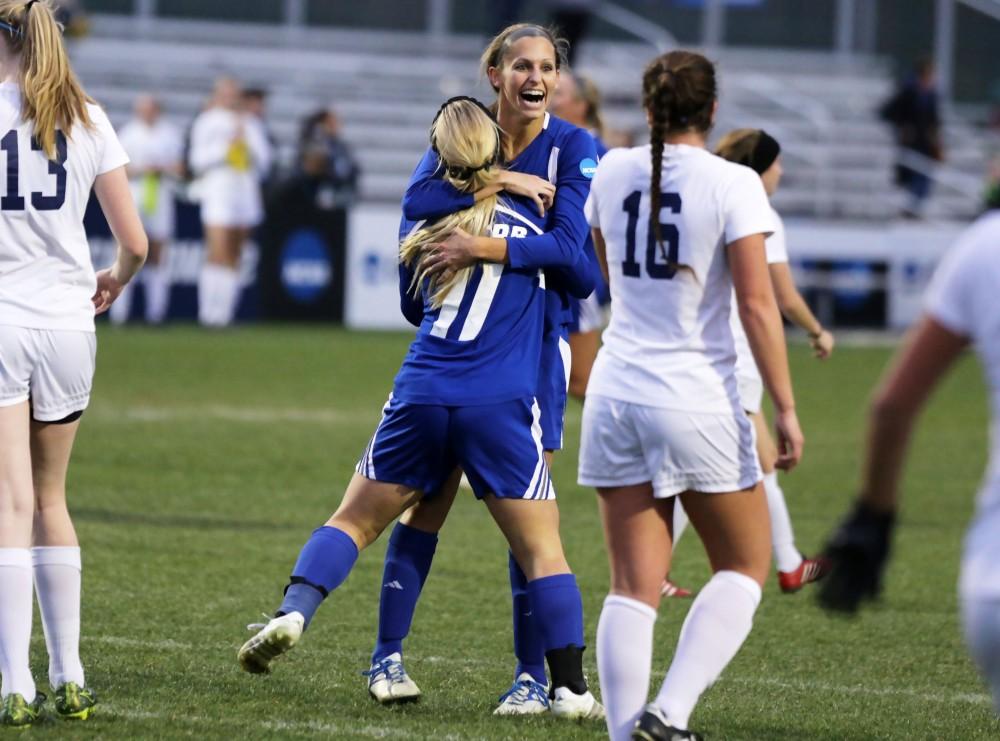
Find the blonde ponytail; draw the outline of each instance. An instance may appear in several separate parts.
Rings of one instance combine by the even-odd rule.
[[[21,55],[21,88],[23,99],[23,117],[33,123],[34,135],[48,159],[53,160],[57,157],[56,134],[57,128],[69,136],[74,125],[79,122],[89,129],[93,126],[86,104],[93,101],[86,94],[71,67],[62,37],[62,26],[56,20],[49,0],[31,0],[27,2],[7,0],[0,0],[0,20],[15,30],[4,34],[13,52]]]
[[[461,192],[473,193],[487,186],[495,180],[500,169],[496,164],[501,142],[501,131],[482,105],[468,98],[455,98],[442,107],[431,128],[431,139],[440,157],[445,179]],[[426,275],[424,261],[431,245],[441,241],[458,228],[476,236],[489,235],[492,228],[497,200],[496,194],[480,200],[471,207],[447,216],[409,235],[400,245],[400,262],[408,266],[416,264],[410,289],[416,296]],[[429,290],[433,308],[440,307],[451,288],[471,272],[472,268],[466,268],[442,279],[437,276],[431,276]]]

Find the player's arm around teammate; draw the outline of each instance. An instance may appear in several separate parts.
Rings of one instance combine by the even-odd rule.
[[[732,291],[754,355],[777,410],[778,465],[790,469],[800,458],[803,445],[788,371],[784,335],[764,256],[764,236],[771,231],[766,196],[759,179],[750,171],[726,162],[703,150],[717,104],[714,66],[701,55],[679,51],[658,57],[647,67],[643,80],[644,104],[650,124],[650,147],[611,151],[600,163],[587,208],[597,247],[610,277],[612,315],[585,399],[580,457],[580,483],[597,487],[611,570],[611,588],[598,625],[598,664],[611,739],[697,738],[686,727],[700,694],[719,677],[749,633],[770,563],[768,515],[750,424],[736,399],[733,341],[728,319]],[[649,688],[654,623],[663,575],[670,570],[673,506],[678,495],[705,546],[714,575],[692,604],[669,670],[656,700],[643,711]]]
[[[27,2],[0,2],[0,120],[8,163],[8,186],[0,216],[0,260],[7,266],[0,273],[0,673],[2,677],[1,726],[26,727],[38,719],[46,696],[37,690],[28,663],[34,592],[38,598],[49,656],[49,683],[55,691],[55,709],[62,718],[87,718],[97,699],[86,683],[79,653],[81,561],[77,538],[66,505],[66,473],[79,419],[89,401],[96,349],[94,314],[107,308],[142,265],[147,245],[125,176],[126,157],[104,112],[88,98],[70,68],[59,27],[48,1]],[[82,216],[93,187],[120,246],[114,265],[94,275]]]

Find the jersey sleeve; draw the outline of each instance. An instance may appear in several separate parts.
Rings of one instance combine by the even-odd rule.
[[[960,246],[948,255],[938,268],[925,295],[924,303],[927,314],[949,330],[966,337],[973,337],[975,323],[976,281],[979,271],[975,261],[971,259],[970,251]]]
[[[443,179],[443,174],[439,165],[439,159],[432,149],[428,148],[411,177],[402,201],[403,214],[405,218],[415,221],[424,219],[435,220],[447,215],[469,208],[476,203],[473,194],[462,192]]]
[[[588,244],[580,252],[577,260],[573,266],[553,266],[545,269],[546,283],[547,288],[554,288],[571,296],[578,299],[585,299],[595,290],[596,286],[594,270],[588,255],[587,251],[593,252],[593,248],[588,239]]]
[[[783,221],[777,212],[773,210],[774,221],[772,234],[766,238],[765,246],[766,250],[766,259],[768,264],[785,263],[789,262]]]
[[[763,233],[766,237],[774,231],[773,212],[759,176],[748,167],[735,166],[737,171],[724,194],[723,203],[724,234],[727,245],[750,235]]]
[[[410,324],[419,327],[423,320],[424,310],[423,302],[419,295],[414,296],[411,286],[414,275],[412,268],[400,262],[398,266],[399,282],[400,307],[403,315]]]
[[[95,105],[90,110],[92,120],[102,144],[100,158],[97,171],[98,176],[128,164],[129,158],[105,112]]]
[[[597,162],[597,156],[593,138],[584,131],[578,129],[571,134],[559,155],[556,180],[557,192],[550,214],[550,228],[542,235],[520,238],[507,238],[509,264],[514,268],[539,267],[554,265],[572,266],[576,263],[578,254],[582,251],[589,229],[584,210]]]

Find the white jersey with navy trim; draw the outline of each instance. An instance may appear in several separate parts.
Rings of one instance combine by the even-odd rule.
[[[57,132],[57,159],[49,161],[33,136],[33,123],[23,120],[21,93],[17,85],[3,82],[0,86],[0,148],[5,164],[5,183],[0,204],[0,324],[37,329],[94,331],[94,308],[91,300],[96,290],[96,280],[83,220],[92,187],[97,176],[123,166],[129,161],[104,111],[95,104],[86,105],[94,128],[77,123],[69,133]]]
[[[989,465],[980,496],[980,511],[991,510],[1000,518],[1000,311],[997,307],[997,292],[1000,285],[1000,213],[992,212],[980,218],[962,234],[937,271],[925,298],[926,311],[936,321],[956,334],[969,338],[984,367],[990,395],[992,416]]]
[[[732,163],[695,146],[666,145],[662,161],[660,219],[663,241],[661,250],[648,229],[651,158],[650,146],[611,150],[598,165],[585,211],[590,224],[603,232],[610,278],[611,318],[587,388],[589,393],[645,405],[695,412],[723,413],[739,407],[734,371],[735,349],[730,323],[732,283],[724,246],[745,237],[773,232],[773,218],[761,180],[752,169]],[[681,267],[675,270],[664,258]]]

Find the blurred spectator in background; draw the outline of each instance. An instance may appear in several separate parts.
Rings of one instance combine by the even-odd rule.
[[[1000,209],[1000,156],[993,158],[990,167],[984,199],[984,206],[986,210]]]
[[[568,61],[570,68],[574,63],[577,56],[579,42],[583,39],[589,29],[592,12],[598,4],[598,0],[549,0],[551,11],[551,22],[557,28],[559,35],[563,37],[569,42]]]
[[[265,89],[257,87],[248,87],[243,89],[241,96],[243,109],[248,114],[257,118],[264,132],[272,153],[278,153],[279,140],[267,124],[267,100],[268,94]],[[277,173],[277,158],[272,155],[270,168],[262,176],[262,186],[266,195],[275,182]]]
[[[594,139],[599,157],[603,157],[609,148],[604,141],[605,129],[600,110],[601,102],[600,92],[595,84],[588,78],[569,71],[561,72],[559,83],[553,98],[552,110],[555,115],[572,124],[588,131]]]
[[[881,108],[881,117],[893,126],[897,143],[903,156],[895,168],[895,182],[908,193],[908,200],[902,211],[903,216],[909,218],[920,218],[931,189],[931,179],[924,168],[915,167],[914,159],[930,164],[927,160],[942,161],[944,157],[941,139],[939,105],[935,79],[935,69],[933,61],[928,59],[919,63],[913,73]]]
[[[242,251],[251,229],[262,221],[263,213],[260,180],[270,170],[272,154],[262,122],[257,116],[247,113],[243,108],[239,83],[230,78],[220,78],[216,83],[209,106],[196,118],[191,130],[190,167],[200,182],[201,215],[205,233],[206,259],[199,280],[199,321],[205,326],[220,327],[229,325],[234,319],[241,291],[239,269]]]
[[[341,137],[341,127],[336,112],[325,108],[309,116],[303,123],[299,141],[297,163],[297,174],[317,195],[320,208],[347,207],[356,199],[360,170],[351,150]]]
[[[89,30],[89,21],[85,12],[82,0],[57,0],[53,3],[56,20],[64,26],[64,35],[68,38],[78,38],[86,35]]]
[[[130,160],[127,169],[133,196],[149,241],[149,250],[146,263],[137,278],[144,285],[146,321],[153,324],[161,323],[166,315],[169,301],[170,284],[165,259],[165,249],[173,235],[174,221],[174,184],[181,174],[182,143],[181,132],[172,124],[163,118],[160,103],[151,95],[145,94],[135,100],[133,118],[119,131],[119,139]],[[126,321],[130,312],[134,280],[122,293],[109,312],[111,321],[117,324]]]

